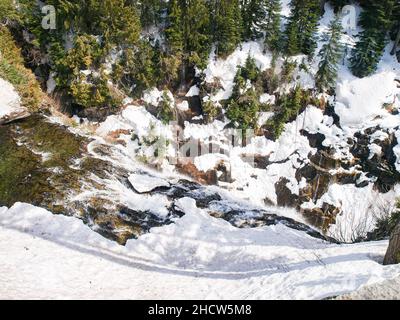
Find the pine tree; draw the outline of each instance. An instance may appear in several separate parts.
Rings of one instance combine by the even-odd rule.
[[[168,4],[167,16],[167,26],[165,30],[165,35],[167,39],[168,43],[168,50],[173,54],[182,53],[184,46],[184,40],[182,20],[182,12],[181,7],[178,0],[170,0]]]
[[[397,0],[393,12],[392,23],[393,21],[392,37],[394,41],[394,44],[392,49],[391,52],[392,55],[396,54],[397,47],[399,46],[400,42],[400,0]]]
[[[265,12],[264,3],[267,0],[240,0],[241,12],[243,23],[243,27],[242,34],[243,40],[254,40],[262,37],[263,33],[262,25],[265,18]]]
[[[158,24],[160,19],[160,14],[161,10],[163,7],[162,1],[158,0],[147,0],[143,1],[140,1],[138,7],[139,7],[140,15],[140,19],[142,27],[146,28],[147,27]]]
[[[320,15],[320,0],[292,0],[290,4],[291,12],[286,28],[286,53],[290,55],[294,55],[302,53],[308,55],[313,54],[317,46],[316,35],[317,28]]]
[[[377,67],[385,48],[387,41],[387,35],[394,23],[391,20],[395,3],[395,0],[382,0],[378,2],[373,0],[366,0],[363,11],[360,18],[360,24],[363,28],[351,58],[351,67],[353,74],[359,77],[364,77],[369,75],[376,71]]]
[[[280,47],[281,32],[280,27],[281,29],[281,5],[280,0],[267,0],[264,7],[265,13],[265,22],[263,22],[263,29],[265,32],[265,43],[268,48],[273,51],[279,51]]]
[[[319,64],[319,69],[316,75],[316,84],[319,91],[323,92],[327,90],[333,90],[335,87],[338,70],[338,64],[343,54],[343,46],[340,41],[342,30],[341,20],[338,15],[330,24],[329,31],[326,40],[327,41],[323,46],[319,53],[321,60]]]
[[[212,11],[212,27],[213,41],[216,45],[217,54],[221,56],[226,56],[233,52],[240,42],[241,40],[242,24],[239,0],[212,0],[210,7]]]
[[[212,39],[211,40],[210,23],[210,13],[207,4],[204,0],[180,0],[180,3],[182,11],[182,20],[184,40],[184,45],[185,59],[188,65],[191,66],[205,67],[208,56],[210,52]]]

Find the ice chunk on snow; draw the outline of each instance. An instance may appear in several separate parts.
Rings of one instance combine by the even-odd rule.
[[[186,97],[190,97],[197,96],[200,94],[200,91],[198,87],[196,86],[192,86],[186,95]]]
[[[166,180],[159,178],[143,174],[131,174],[128,179],[133,188],[139,193],[147,193],[152,191],[159,187],[169,187],[170,185]]]

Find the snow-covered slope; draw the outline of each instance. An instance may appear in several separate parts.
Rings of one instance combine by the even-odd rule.
[[[388,242],[384,242],[350,245],[331,245],[281,225],[254,229],[237,229],[222,220],[213,218],[195,206],[194,200],[186,198],[179,202],[180,209],[187,213],[173,225],[156,228],[138,240],[130,240],[125,248],[105,239],[74,218],[53,215],[49,212],[29,205],[18,203],[8,210],[0,208],[0,298],[60,299],[73,298],[86,299],[95,298],[114,299],[118,298],[137,299],[278,299],[319,299],[353,291],[365,284],[371,284],[400,275],[400,266],[384,267],[378,263],[382,258]]]

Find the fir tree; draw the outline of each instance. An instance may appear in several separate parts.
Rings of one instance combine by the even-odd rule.
[[[182,9],[182,18],[184,41],[184,45],[185,59],[188,65],[191,66],[205,67],[206,62],[210,52],[212,39],[211,40],[210,23],[210,13],[207,4],[204,0],[180,0],[180,4]]]
[[[244,40],[253,40],[262,37],[263,33],[262,32],[262,25],[265,18],[265,12],[264,3],[267,0],[241,0],[240,2],[241,8],[241,12],[243,24],[242,36]]]
[[[393,15],[392,19],[393,23],[392,34],[392,39],[394,40],[394,44],[392,49],[391,52],[392,55],[396,54],[397,47],[399,46],[400,42],[400,0],[397,0],[393,11]]]
[[[167,26],[165,32],[166,37],[168,42],[168,48],[171,53],[175,54],[182,53],[184,45],[183,41],[184,41],[183,29],[182,20],[182,12],[181,7],[179,4],[179,0],[170,0],[168,5],[168,9],[167,13],[168,15],[167,22]]]
[[[367,0],[364,6],[364,10],[361,15],[360,20],[360,24],[363,28],[351,58],[351,67],[353,74],[359,77],[364,77],[369,75],[376,71],[377,67],[385,48],[387,41],[387,35],[393,26],[393,22],[391,19],[395,3],[395,0],[383,0],[378,2],[371,0]]]
[[[263,24],[263,29],[265,32],[265,43],[268,48],[273,51],[277,51],[280,49],[281,29],[280,31],[281,25],[281,5],[280,0],[267,0],[264,7],[265,13],[265,21]]]
[[[239,0],[213,0],[211,5],[212,11],[212,28],[213,40],[216,45],[217,54],[221,56],[226,56],[233,52],[240,42],[241,40],[242,24]]]
[[[343,46],[340,41],[342,30],[341,20],[338,15],[330,24],[329,31],[326,40],[327,42],[323,46],[319,53],[319,57],[321,58],[318,71],[316,75],[316,83],[318,90],[322,92],[328,90],[333,90],[335,87],[337,77],[338,69],[338,64],[343,54]]]
[[[286,28],[286,53],[290,55],[294,55],[302,53],[308,55],[313,54],[317,45],[316,36],[315,36],[320,15],[320,0],[292,0],[290,4],[291,12]]]

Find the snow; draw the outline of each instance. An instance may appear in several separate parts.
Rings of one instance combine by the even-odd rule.
[[[1,95],[0,104],[0,120],[8,116],[12,113],[19,112],[23,109],[20,104],[21,102],[20,98],[18,94],[12,85],[8,82],[1,78],[0,79],[0,91]]]
[[[25,204],[18,203],[8,210],[0,208],[0,298],[5,299],[320,299],[354,291],[365,285],[373,285],[400,275],[400,266],[383,266],[377,262],[381,260],[387,245],[387,241],[352,245],[332,245],[281,225],[254,229],[236,229],[225,221],[213,218],[195,206],[194,199],[180,199],[178,206],[187,213],[174,224],[152,229],[150,233],[137,240],[129,240],[125,248],[93,232],[78,219],[52,214],[42,209]]]
[[[195,158],[194,163],[197,169],[200,171],[206,172],[210,170],[215,169],[217,165],[221,162],[225,161],[229,161],[227,157],[221,154],[213,154],[209,153],[211,154],[205,154]]]
[[[204,72],[206,76],[205,81],[211,83],[217,79],[220,81],[223,88],[210,98],[216,102],[227,99],[231,96],[234,85],[234,80],[238,66],[244,66],[247,58],[250,56],[255,59],[257,66],[263,71],[270,67],[272,59],[272,55],[270,54],[265,55],[263,52],[263,46],[256,42],[247,42],[240,45],[240,47],[233,52],[227,59],[216,59],[215,53],[211,54],[207,68]]]
[[[383,109],[384,103],[393,103],[395,100],[395,93],[400,91],[397,88],[395,80],[396,74],[392,72],[382,72],[366,78],[350,81],[346,80],[338,85],[337,95],[338,103],[335,109],[341,120],[341,124],[346,126],[357,125],[374,116],[379,115],[386,111]]]
[[[163,179],[146,175],[140,174],[131,174],[128,179],[134,189],[139,193],[148,193],[160,187],[169,187],[170,185],[168,182]]]
[[[400,191],[400,186],[396,186],[395,190],[390,191],[386,194],[381,194],[374,189],[372,183],[363,188],[358,188],[353,185],[342,185],[334,184],[329,187],[328,192],[318,201],[317,206],[321,206],[323,202],[334,205],[343,211],[337,218],[336,224],[332,225],[329,231],[330,235],[342,241],[350,242],[355,241],[358,237],[365,236],[367,232],[371,232],[375,228],[376,219],[384,212],[385,208],[391,207],[393,200]]]
[[[186,93],[186,97],[190,97],[197,96],[200,94],[200,88],[199,90],[198,86],[192,86],[189,90],[187,94]]]
[[[189,104],[188,101],[183,101],[182,103],[178,104],[177,103],[177,108],[182,111],[187,111],[191,108],[189,108]]]

